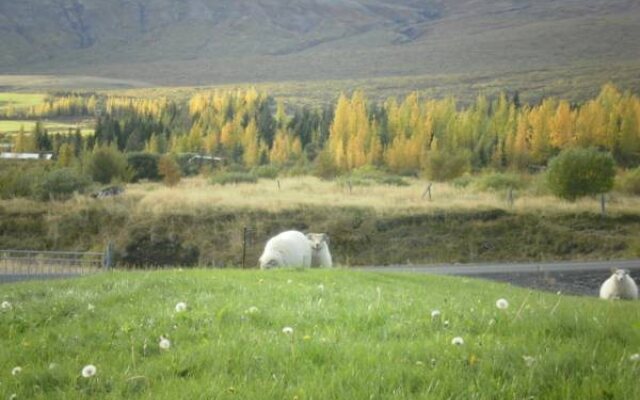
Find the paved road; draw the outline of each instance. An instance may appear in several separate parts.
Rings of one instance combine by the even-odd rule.
[[[640,260],[627,260],[625,261],[579,262],[528,263],[519,264],[517,263],[469,264],[414,266],[401,265],[380,267],[361,267],[357,270],[368,271],[401,272],[467,276],[478,278],[507,282],[514,285],[553,292],[560,292],[568,294],[588,296],[598,296],[599,288],[603,281],[610,276],[612,268],[623,268],[631,271],[631,276],[640,283]]]
[[[509,273],[533,273],[552,272],[609,271],[613,268],[621,268],[633,271],[640,270],[640,259],[634,260],[610,261],[568,262],[532,263],[497,263],[475,264],[450,264],[428,265],[399,265],[358,267],[355,269],[374,271],[426,273],[448,275],[485,275]]]

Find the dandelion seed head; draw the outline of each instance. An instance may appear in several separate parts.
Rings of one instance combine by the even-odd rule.
[[[184,302],[178,302],[175,307],[175,311],[178,312],[182,312],[186,311],[187,307],[187,304]]]
[[[509,304],[507,300],[503,298],[496,300],[496,307],[499,309],[507,309],[509,306]]]
[[[437,310],[432,310],[431,313],[431,317],[432,319],[439,318],[441,316],[441,312],[440,311],[436,309]]]
[[[250,314],[254,314],[259,312],[259,309],[255,306],[250,306],[246,311],[246,313]]]
[[[18,366],[17,366],[12,369],[12,375],[15,376],[21,373],[22,372],[22,368]]]
[[[323,284],[319,284],[317,287],[320,291],[324,291],[325,288]]]
[[[464,344],[464,341],[462,337],[454,337],[451,342],[454,346],[455,345],[459,346]]]
[[[288,326],[287,326],[283,328],[282,331],[284,334],[291,335],[293,334],[293,328]]]
[[[11,309],[12,308],[12,304],[8,301],[3,301],[0,307],[5,310]]]
[[[171,344],[170,340],[162,336],[160,338],[159,345],[160,349],[164,350],[168,350],[171,346]]]
[[[449,327],[449,320],[445,320],[443,323],[444,327],[447,328]]]
[[[84,366],[81,373],[84,378],[88,378],[93,377],[97,372],[97,368],[93,365],[91,364]]]
[[[530,356],[526,355],[523,355],[522,357],[527,367],[531,367],[536,361],[535,357]]]
[[[640,353],[634,353],[636,354],[632,354],[629,358],[630,361],[636,362],[640,361]]]
[[[54,363],[50,363],[48,367],[51,371],[52,370],[58,367],[58,364]]]
[[[18,398],[16,393],[13,393],[9,398],[9,400],[16,400]]]

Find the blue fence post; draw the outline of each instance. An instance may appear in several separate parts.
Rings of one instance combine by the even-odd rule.
[[[113,266],[113,242],[109,241],[107,245],[103,256],[102,265],[104,269],[111,269]]]

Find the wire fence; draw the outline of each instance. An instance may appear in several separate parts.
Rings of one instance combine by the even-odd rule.
[[[104,253],[96,252],[43,251],[23,250],[16,250],[10,249],[0,250],[0,283],[37,279],[49,279],[70,277],[90,274],[105,270],[111,266],[111,254],[110,245]]]

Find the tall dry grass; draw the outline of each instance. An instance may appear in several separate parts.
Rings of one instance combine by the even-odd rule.
[[[147,183],[128,185],[126,197],[138,211],[148,211],[159,214],[176,213],[197,214],[215,208],[250,208],[274,211],[301,206],[313,206],[368,207],[380,212],[426,212],[439,210],[462,211],[494,209],[503,209],[521,213],[553,213],[600,212],[600,198],[585,198],[572,203],[546,195],[536,195],[524,192],[515,194],[513,204],[509,203],[507,194],[503,192],[484,192],[469,188],[460,188],[444,183],[433,184],[431,200],[425,194],[426,182],[415,179],[410,181],[410,186],[391,186],[387,185],[355,186],[351,190],[334,182],[306,176],[279,179],[280,185],[274,180],[261,180],[256,184],[212,185],[205,179],[200,177],[185,179],[177,186],[170,188],[158,183]],[[613,193],[607,196],[607,213],[640,213],[640,198]]]

